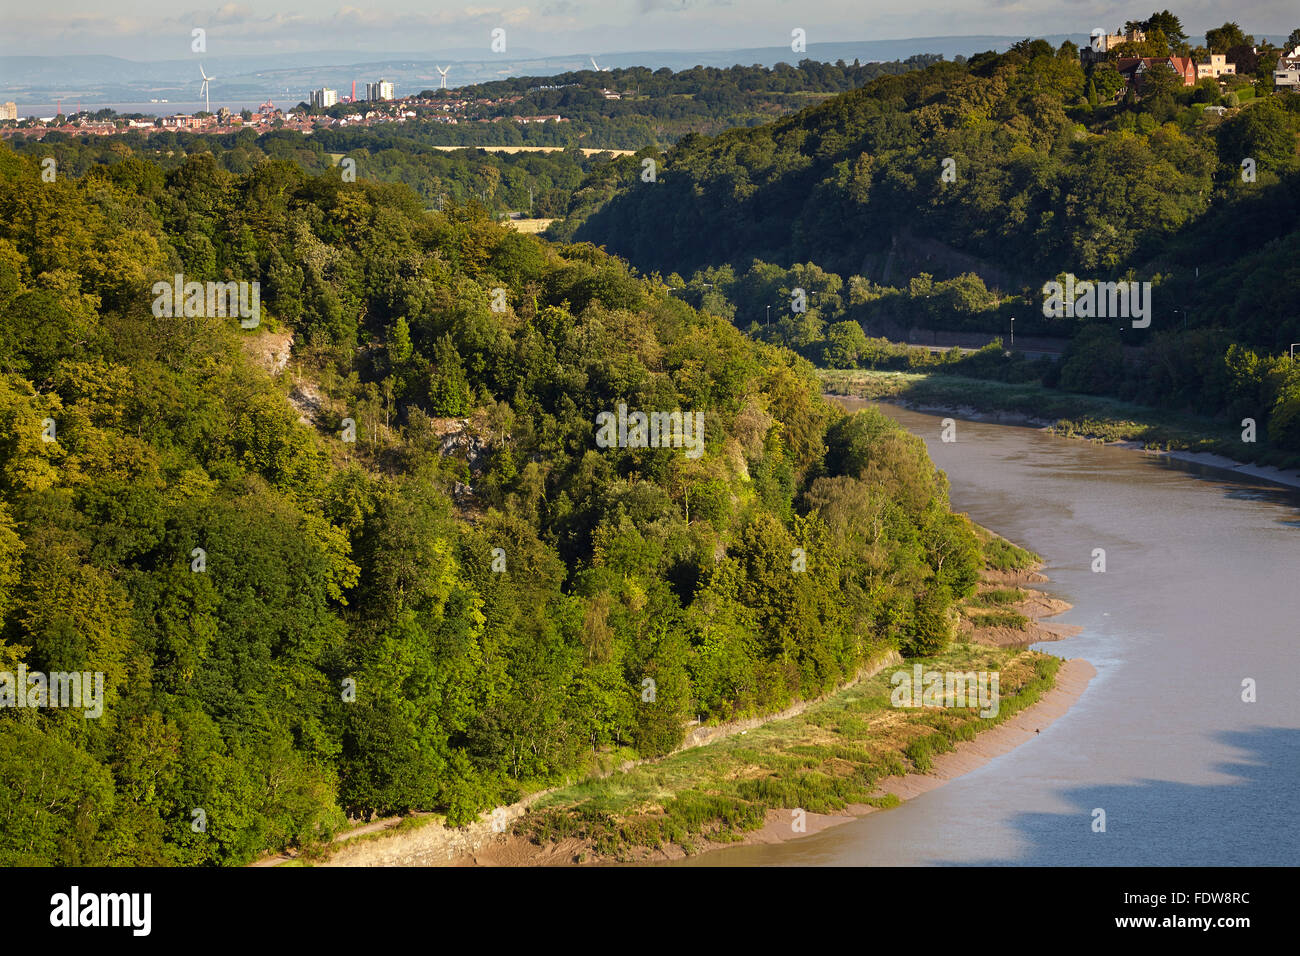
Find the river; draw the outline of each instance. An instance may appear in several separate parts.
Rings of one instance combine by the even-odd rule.
[[[1051,436],[1038,429],[957,420],[955,443],[940,441],[941,417],[884,405],[883,410],[927,441],[931,457],[950,476],[952,508],[1045,557],[1046,591],[1075,605],[1053,621],[1083,626],[1081,635],[1039,649],[1092,662],[1099,673],[1073,708],[1028,742],[963,777],[901,805],[785,844],[736,847],[682,861],[687,865],[1294,865],[1300,862],[1300,830],[1295,819],[1300,778],[1300,493],[1137,452]],[[1255,681],[1257,701],[1242,701],[1245,679]],[[1096,548],[1105,550],[1105,572],[1092,571]],[[1105,810],[1105,833],[1093,830],[1095,809]]]

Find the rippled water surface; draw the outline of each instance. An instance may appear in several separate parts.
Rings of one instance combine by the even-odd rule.
[[[1099,674],[1071,710],[1026,744],[959,779],[893,809],[783,845],[738,847],[684,861],[685,865],[796,864],[877,865],[942,864],[1300,864],[1300,829],[1296,821],[1300,773],[1300,494],[1271,485],[1244,483],[1219,472],[1119,449],[1051,436],[1035,429],[959,420],[956,443],[940,442],[941,418],[882,405],[886,412],[926,440],[932,457],[949,475],[953,508],[1044,556],[1051,583],[1042,587],[1075,607],[1055,620],[1084,627],[1080,636],[1041,649],[1091,661]],[[1092,810],[1106,809],[1107,833],[1091,832]],[[1106,573],[1091,571],[1093,549],[1106,549]],[[1241,701],[1244,678],[1256,681],[1258,702]]]

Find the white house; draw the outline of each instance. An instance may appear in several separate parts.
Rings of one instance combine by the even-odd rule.
[[[1274,70],[1275,87],[1279,89],[1288,89],[1294,91],[1300,91],[1300,45],[1295,49],[1279,58]]]

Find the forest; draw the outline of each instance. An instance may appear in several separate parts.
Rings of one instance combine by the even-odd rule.
[[[769,712],[831,688],[882,650],[929,654],[952,638],[953,602],[973,592],[982,553],[971,523],[948,508],[947,483],[921,443],[876,411],[847,416],[825,402],[808,360],[746,334],[588,243],[558,244],[505,229],[473,202],[432,209],[410,188],[266,157],[239,169],[214,147],[165,164],[129,153],[49,177],[36,155],[0,147],[0,674],[90,672],[104,676],[102,715],[61,707],[0,706],[0,863],[231,865],[328,840],[352,819],[435,810],[455,826],[520,793],[583,771],[597,754],[649,757],[672,751],[689,725]],[[620,406],[703,415],[705,452],[596,446],[596,417]],[[259,283],[257,326],[191,308],[160,318],[152,288],[179,275],[188,283]]]
[[[592,169],[550,235],[595,243],[647,271],[657,271],[686,300],[765,340],[788,345],[812,361],[836,367],[891,367],[898,357],[865,340],[889,326],[986,332],[1006,340],[1014,317],[1016,333],[1069,338],[1065,362],[1046,366],[988,356],[975,363],[991,378],[1026,380],[1224,418],[1254,417],[1279,450],[1300,454],[1300,376],[1288,350],[1300,337],[1300,266],[1293,252],[1300,239],[1300,98],[1249,74],[1183,88],[1169,71],[1153,70],[1141,95],[1126,92],[1112,63],[1081,64],[1076,47],[1026,40],[1004,54],[986,53],[887,78],[761,127],[685,138],[654,159],[654,181],[642,178],[643,157],[624,157]],[[1050,318],[1043,315],[1043,285],[1070,274],[1096,281],[1151,281],[1154,319],[1146,330],[1110,319]],[[1215,47],[1231,50],[1241,37],[1226,26],[1210,33]],[[796,288],[806,295],[802,310],[791,305]]]
[[[473,114],[491,118],[561,114],[568,123],[520,126],[513,123],[431,125],[423,132],[438,145],[538,144],[631,149],[667,146],[688,133],[714,134],[730,128],[756,126],[834,95],[863,86],[878,77],[906,73],[943,59],[937,55],[920,54],[901,61],[861,63],[828,63],[806,59],[793,66],[782,62],[771,69],[762,66],[698,67],[687,70],[624,68],[596,71],[585,70],[548,77],[517,77],[455,89],[422,92],[420,97],[440,101],[471,100],[477,104]],[[345,115],[349,108],[337,106],[321,112]],[[619,93],[618,99],[605,98],[605,89]]]
[[[52,131],[42,141],[15,136],[11,148],[24,155],[55,158],[59,168],[78,178],[96,165],[112,164],[132,156],[147,159],[168,170],[182,166],[191,155],[205,155],[227,172],[246,174],[267,160],[290,161],[309,174],[321,174],[336,167],[338,159],[346,155],[354,161],[356,176],[380,182],[401,183],[413,189],[428,205],[476,203],[496,216],[515,211],[541,218],[560,217],[589,173],[612,157],[608,154],[585,155],[579,148],[543,153],[490,153],[472,149],[449,151],[436,149],[418,139],[409,128],[378,127],[349,130],[323,130],[306,137],[294,130],[271,131],[260,134],[251,129],[236,133],[215,135],[173,131],[75,137]]]

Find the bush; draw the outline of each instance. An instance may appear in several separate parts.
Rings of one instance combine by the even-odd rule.
[[[1115,394],[1123,379],[1124,354],[1118,330],[1104,326],[1091,326],[1083,330],[1070,344],[1062,361],[1060,380],[1060,389],[1087,394]]]

